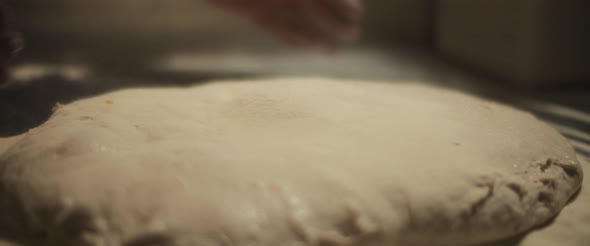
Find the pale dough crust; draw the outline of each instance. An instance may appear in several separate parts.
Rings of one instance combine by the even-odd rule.
[[[505,106],[447,90],[410,83],[382,83],[322,79],[278,78],[255,81],[227,81],[180,89],[130,89],[78,101],[58,108],[49,121],[30,132],[0,156],[0,231],[7,240],[35,245],[256,245],[465,245],[500,239],[523,232],[554,217],[582,183],[582,171],[571,146],[559,133],[528,114]]]
[[[590,211],[590,179],[584,178],[581,190],[559,214],[553,221],[529,233],[516,236],[508,240],[504,240],[497,242],[478,246],[568,246],[586,246],[590,240]],[[588,162],[581,158],[581,162],[584,169],[590,165]]]

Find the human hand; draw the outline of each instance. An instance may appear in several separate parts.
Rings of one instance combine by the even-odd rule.
[[[246,16],[264,28],[276,34],[281,38],[291,44],[299,46],[310,47],[317,46],[330,47],[339,42],[344,41],[353,41],[357,38],[359,31],[358,25],[363,11],[362,0],[207,0],[210,2],[226,7]]]

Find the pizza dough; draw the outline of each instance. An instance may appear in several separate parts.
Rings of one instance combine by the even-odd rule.
[[[513,242],[508,244],[504,243],[499,243],[480,246],[586,246],[590,240],[590,213],[590,186],[590,179],[586,178],[583,181],[582,188],[571,202],[562,210],[557,218],[545,226],[527,235],[519,236]],[[590,163],[582,158],[579,158],[583,167],[588,167]]]
[[[447,90],[411,83],[383,83],[322,79],[278,78],[254,81],[226,81],[179,89],[134,89],[119,91],[57,107],[53,115],[46,123],[30,132],[0,156],[0,238],[25,245],[122,245],[127,246],[176,245],[469,245],[505,238],[543,224],[555,216],[580,186],[583,174],[572,148],[560,134],[528,114],[491,102]]]

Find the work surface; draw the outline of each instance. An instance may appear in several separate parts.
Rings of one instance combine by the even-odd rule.
[[[557,129],[570,140],[586,167],[590,166],[586,161],[590,158],[590,114],[589,90],[545,89],[532,92],[509,88],[498,83],[472,76],[419,52],[370,50],[351,50],[332,55],[294,51],[267,53],[230,52],[168,55],[144,67],[117,69],[76,64],[56,65],[24,63],[15,68],[15,84],[0,90],[0,153],[30,128],[37,126],[45,121],[56,103],[67,103],[77,99],[127,87],[150,86],[185,86],[225,78],[241,78],[261,76],[319,76],[372,79],[402,83],[406,81],[419,81],[462,90],[505,103],[533,113]],[[551,224],[532,233],[491,245],[541,246],[548,245],[586,245],[590,237],[590,189],[583,188],[580,193]],[[585,179],[584,186],[590,188],[590,179]]]

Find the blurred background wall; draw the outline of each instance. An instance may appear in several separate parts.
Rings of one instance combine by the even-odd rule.
[[[62,48],[71,48],[76,45],[88,45],[88,43],[78,43],[66,44],[67,40],[77,40],[111,42],[133,41],[139,46],[157,42],[162,49],[171,46],[190,46],[194,48],[216,46],[239,46],[274,43],[269,35],[242,19],[198,0],[128,0],[124,1],[114,0],[55,0],[49,1],[27,0],[12,1],[13,27],[30,36],[28,43],[35,46],[39,45],[37,39],[50,40]],[[422,46],[431,44],[431,12],[432,0],[372,0],[366,2],[369,15],[365,20],[365,31],[362,42],[376,45],[393,42],[415,46]]]
[[[268,52],[288,48],[271,35],[244,19],[198,0],[53,0],[49,1],[27,0],[15,0],[10,3],[9,14],[12,28],[24,33],[26,47],[19,60],[46,62],[65,62],[92,61],[92,63],[124,68],[141,66],[161,55],[172,52],[226,52],[241,51]],[[371,0],[366,2],[367,17],[364,21],[364,31],[360,46],[389,47],[393,44],[397,45],[423,48],[432,46],[432,0]]]
[[[26,30],[37,31],[80,32],[152,32],[191,33],[207,31],[217,33],[225,30],[234,32],[247,31],[242,29],[243,25],[235,26],[239,21],[199,0],[128,0],[124,1],[114,0],[55,0],[49,1],[27,0],[19,0],[11,2],[15,14],[19,15],[18,26]],[[365,20],[367,29],[366,37],[372,40],[387,39],[413,43],[425,44],[429,42],[431,37],[431,24],[432,0],[369,0],[365,1],[369,14]]]
[[[416,47],[434,52],[449,60],[488,76],[525,85],[588,81],[590,76],[590,3],[586,0],[366,0],[367,14],[361,46],[382,47]],[[116,65],[139,64],[169,50],[194,52],[207,51],[229,52],[246,49],[268,52],[286,47],[270,35],[242,19],[197,0],[53,0],[49,1],[29,0],[13,0],[10,14],[13,28],[25,34],[27,50],[20,59],[54,61],[72,61],[84,59]]]
[[[585,0],[437,0],[435,4],[434,31],[436,47],[443,55],[497,79],[516,81],[525,85],[575,83],[584,83],[590,81],[590,1]]]

